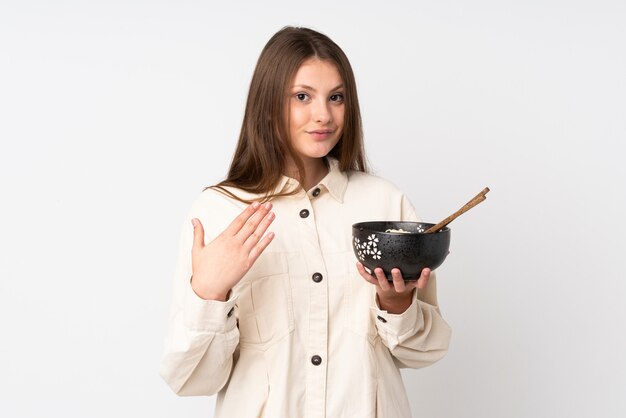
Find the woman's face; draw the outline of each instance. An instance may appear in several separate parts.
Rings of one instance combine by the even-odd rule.
[[[290,87],[288,108],[289,114],[288,123],[290,143],[295,152],[303,161],[306,165],[311,160],[323,158],[330,152],[340,139],[343,131],[345,106],[344,101],[344,89],[343,82],[336,67],[332,62],[312,58],[305,61],[297,71]]]

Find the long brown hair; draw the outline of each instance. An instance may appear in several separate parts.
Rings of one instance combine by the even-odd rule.
[[[287,155],[292,157],[298,169],[300,183],[304,183],[304,171],[302,162],[291,147],[285,115],[288,89],[296,72],[305,60],[312,58],[329,61],[336,66],[344,84],[344,126],[342,136],[337,144],[328,155],[338,160],[340,170],[368,171],[365,159],[361,119],[354,75],[349,61],[341,48],[325,35],[308,28],[284,27],[269,40],[260,54],[251,82],[239,139],[226,179],[212,187],[241,201],[248,202],[223,187],[233,187],[251,193],[264,195],[264,201],[273,197],[296,194],[298,189],[283,191],[275,190],[282,177]]]

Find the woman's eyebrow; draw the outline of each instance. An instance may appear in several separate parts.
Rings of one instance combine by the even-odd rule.
[[[318,91],[314,88],[310,86],[303,84],[298,84],[300,85],[295,85],[291,88],[300,88],[305,90],[309,90],[315,92],[317,92]],[[340,84],[337,86],[330,90],[332,91],[337,90],[343,88],[343,84]]]

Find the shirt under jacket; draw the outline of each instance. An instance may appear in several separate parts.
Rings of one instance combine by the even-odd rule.
[[[195,201],[183,226],[167,335],[160,373],[176,394],[183,395],[217,395],[215,418],[343,418],[411,418],[409,406],[399,367],[419,368],[432,364],[447,353],[451,332],[438,309],[435,274],[431,275],[427,289],[415,292],[411,306],[403,314],[391,314],[377,307],[375,288],[358,274],[351,241],[351,224],[369,220],[418,220],[414,209],[404,194],[385,179],[359,172],[341,172],[336,161],[329,158],[330,172],[317,186],[293,196],[275,198],[272,202],[276,218],[270,227],[276,236],[225,302],[202,300],[191,289],[191,252],[193,237],[192,218],[197,218],[204,224],[206,244],[224,230],[246,205],[212,189],[205,190]],[[296,180],[284,176],[279,188],[300,187]],[[233,189],[242,198],[258,197]]]

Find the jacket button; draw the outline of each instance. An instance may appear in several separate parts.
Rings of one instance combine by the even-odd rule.
[[[318,283],[322,281],[323,277],[320,273],[317,272],[313,274],[312,279],[315,283]]]
[[[313,196],[316,197],[320,194],[320,190],[321,191],[319,187],[318,187],[314,189],[312,193]]]
[[[316,355],[313,355],[311,359],[312,364],[316,366],[320,365],[322,362],[322,360],[320,356]]]
[[[300,211],[299,216],[302,218],[307,218],[309,215],[309,211],[306,209],[304,209]]]

